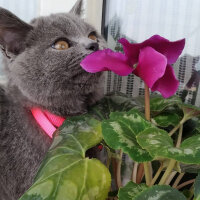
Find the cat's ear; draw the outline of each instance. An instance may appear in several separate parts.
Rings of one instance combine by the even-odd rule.
[[[9,53],[16,55],[23,51],[25,44],[25,40],[28,33],[32,30],[32,26],[24,22],[17,17],[6,9],[0,8],[0,46],[4,53],[8,56]]]
[[[79,16],[82,14],[83,0],[78,0],[71,10],[70,9],[70,13],[72,13]]]

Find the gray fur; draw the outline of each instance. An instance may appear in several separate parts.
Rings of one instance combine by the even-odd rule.
[[[99,84],[102,73],[90,74],[84,71],[80,66],[80,61],[93,50],[88,49],[88,45],[95,42],[88,38],[89,33],[96,30],[74,14],[55,14],[48,17],[41,17],[33,20],[30,25],[24,23],[6,10],[1,8],[0,11],[0,46],[4,55],[5,68],[8,80],[7,86],[0,86],[0,200],[16,200],[31,186],[34,177],[51,143],[51,139],[46,136],[35,121],[30,111],[31,107],[36,106],[42,109],[46,109],[55,114],[66,117],[81,114],[87,112],[88,105],[92,104],[101,98],[103,93],[102,88]],[[59,38],[67,38],[72,46],[68,49],[62,51],[56,50],[51,47],[54,41]],[[105,47],[105,42],[101,36],[97,34],[100,48]],[[5,27],[8,21],[8,19],[12,28]]]
[[[70,13],[80,16],[82,13],[83,1],[82,0],[78,0],[71,10],[70,9]]]

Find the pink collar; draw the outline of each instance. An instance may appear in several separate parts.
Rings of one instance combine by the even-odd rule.
[[[55,132],[57,128],[61,126],[65,120],[65,118],[55,115],[45,110],[46,111],[44,111],[39,108],[34,107],[34,108],[31,109],[31,111],[35,119],[40,126],[51,139],[53,137],[53,133]]]
[[[35,119],[40,126],[51,139],[53,137],[53,133],[55,132],[57,128],[61,126],[65,120],[65,118],[55,115],[45,110],[46,111],[44,111],[39,108],[35,107],[31,109],[31,111]],[[100,145],[99,144],[98,149],[101,151],[103,147],[104,146]]]

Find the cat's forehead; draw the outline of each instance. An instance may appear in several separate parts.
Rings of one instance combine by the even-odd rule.
[[[43,34],[48,33],[48,35],[59,34],[64,34],[69,36],[82,35],[86,34],[89,32],[94,31],[94,28],[85,22],[77,16],[71,14],[67,14],[66,13],[62,14],[54,14],[47,17],[42,17],[34,19],[31,23],[34,27],[35,32],[41,33]]]

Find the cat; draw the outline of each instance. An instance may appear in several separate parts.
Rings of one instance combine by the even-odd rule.
[[[4,58],[4,67],[8,82],[4,85],[0,85],[0,200],[16,200],[31,186],[38,169],[52,141],[43,131],[34,118],[30,110],[35,107],[48,111],[59,116],[66,117],[77,115],[87,112],[88,106],[93,104],[103,97],[103,90],[101,85],[103,74],[101,73],[91,74],[84,71],[80,66],[81,60],[91,53],[98,50],[106,47],[105,40],[97,32],[93,27],[83,21],[80,17],[82,6],[82,0],[79,0],[69,13],[55,14],[45,17],[40,17],[33,20],[28,25],[6,9],[0,8],[0,45]]]

